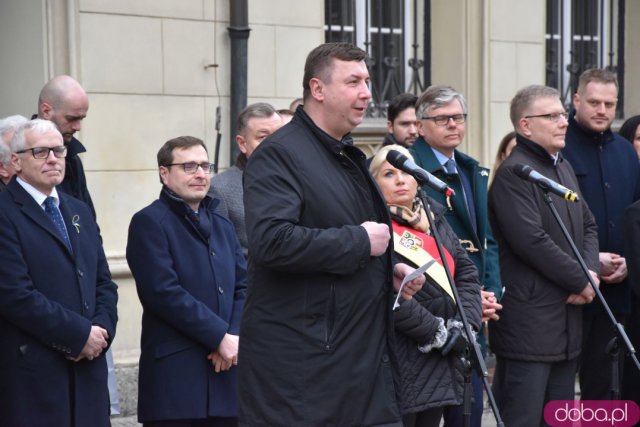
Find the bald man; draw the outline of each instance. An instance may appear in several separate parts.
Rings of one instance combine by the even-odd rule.
[[[52,121],[63,136],[64,144],[67,148],[66,167],[66,175],[62,183],[58,187],[58,189],[79,199],[88,204],[95,219],[96,214],[92,200],[87,187],[86,178],[84,170],[79,154],[87,151],[85,147],[74,137],[75,133],[81,130],[82,122],[87,115],[89,107],[88,97],[82,86],[70,76],[61,75],[53,78],[45,84],[40,93],[38,101],[38,110],[37,117]]]

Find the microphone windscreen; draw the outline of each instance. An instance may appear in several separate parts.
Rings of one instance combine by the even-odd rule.
[[[386,159],[391,165],[399,169],[400,169],[405,162],[405,161],[409,159],[403,154],[396,150],[390,150],[387,154]]]
[[[526,179],[528,179],[532,169],[530,166],[521,164],[516,164],[513,169],[514,169],[514,173],[521,178]]]

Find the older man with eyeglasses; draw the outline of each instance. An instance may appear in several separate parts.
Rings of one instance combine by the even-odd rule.
[[[467,107],[465,97],[450,86],[430,86],[419,98],[416,104],[419,137],[411,148],[415,160],[418,165],[447,183],[456,192],[456,196],[450,198],[427,187],[422,188],[430,196],[446,207],[447,211],[445,217],[459,238],[461,244],[478,269],[482,288],[483,320],[498,319],[496,312],[501,306],[496,302],[500,296],[502,287],[500,280],[497,246],[490,230],[487,211],[487,189],[489,178],[489,169],[481,166],[478,161],[458,150],[459,146],[464,138],[467,115]],[[474,374],[472,378],[474,393],[474,402],[472,410],[471,426],[480,426],[483,408],[482,380]],[[461,406],[446,408],[444,415],[446,426],[463,425],[463,412]],[[484,347],[484,335],[479,333],[479,343]]]
[[[240,317],[244,303],[246,284],[246,265],[245,258],[231,222],[215,211],[218,200],[208,197],[212,167],[203,141],[194,137],[184,136],[169,140],[159,150],[157,159],[162,187],[159,199],[134,215],[130,225],[126,254],[143,308],[141,350],[139,369],[138,420],[145,426],[202,426],[229,427],[237,425],[236,371]]]
[[[63,137],[51,121],[36,119],[18,126],[12,140],[12,165],[17,175],[0,195],[0,333],[0,417],[2,426],[109,426],[109,401],[105,353],[114,338],[117,319],[117,288],[111,277],[98,230],[88,205],[57,190],[64,177],[67,148],[63,144]]]

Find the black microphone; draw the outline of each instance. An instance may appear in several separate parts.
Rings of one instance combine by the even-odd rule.
[[[417,165],[406,156],[396,150],[390,150],[387,154],[386,159],[391,165],[411,175],[422,185],[426,184],[427,185],[436,191],[445,194],[445,196],[450,197],[455,195],[455,191],[449,187],[445,183]]]
[[[577,202],[579,198],[575,192],[544,176],[532,169],[529,165],[517,164],[514,167],[514,171],[517,176],[536,184],[545,191],[549,191],[563,198],[568,201]]]

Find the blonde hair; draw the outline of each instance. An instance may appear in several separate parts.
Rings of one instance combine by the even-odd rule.
[[[369,167],[369,170],[374,179],[380,171],[381,166],[386,160],[387,155],[389,151],[393,150],[397,151],[406,156],[412,161],[414,161],[413,157],[407,148],[397,144],[393,144],[391,145],[383,146],[373,157]]]

